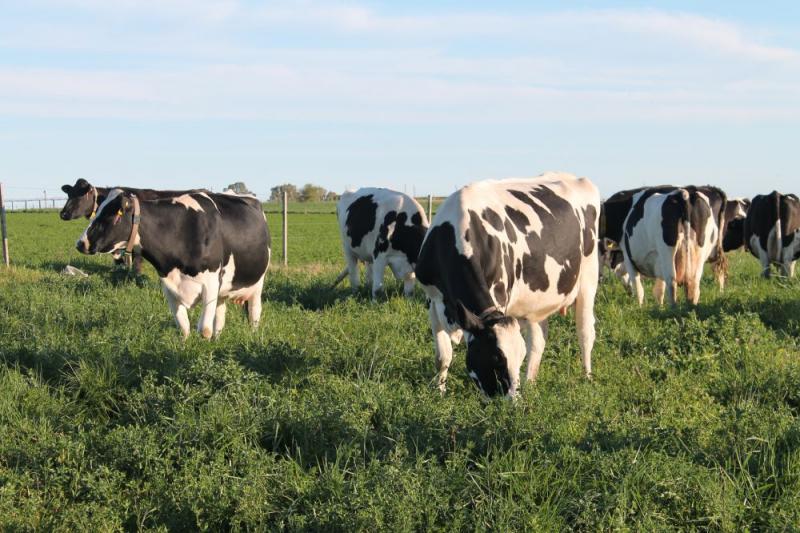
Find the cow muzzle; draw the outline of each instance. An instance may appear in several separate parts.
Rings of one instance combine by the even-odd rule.
[[[90,254],[95,253],[91,249],[90,244],[86,236],[82,236],[76,243],[76,247],[77,251],[83,254]]]

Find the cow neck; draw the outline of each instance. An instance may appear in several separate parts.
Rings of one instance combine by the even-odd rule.
[[[139,200],[135,194],[131,194],[131,198],[133,205],[133,209],[132,226],[130,236],[129,236],[125,251],[126,254],[131,254],[135,245],[135,240],[138,235],[141,217]]]
[[[160,229],[159,220],[163,220],[156,211],[154,212],[153,202],[140,200],[139,203],[141,212],[138,230],[139,242],[139,251],[144,259],[153,266],[160,277],[164,277],[177,263],[174,252],[174,248],[166,244],[163,233],[163,228]]]

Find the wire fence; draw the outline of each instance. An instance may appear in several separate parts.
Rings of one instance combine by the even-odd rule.
[[[61,209],[65,204],[67,200],[66,196],[61,198],[39,198],[17,199],[8,198],[4,200],[6,211],[21,211],[34,210],[57,209]]]

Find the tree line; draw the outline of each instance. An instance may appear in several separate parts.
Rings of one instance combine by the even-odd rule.
[[[289,201],[309,202],[324,201],[338,201],[339,195],[320,186],[309,183],[299,189],[293,184],[286,183],[271,188],[270,193],[269,201],[281,201],[283,193],[285,190]],[[239,181],[229,185],[225,190],[231,190],[238,194],[255,194],[248,189],[244,182]]]

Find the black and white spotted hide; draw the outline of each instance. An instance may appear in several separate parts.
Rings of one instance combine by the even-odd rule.
[[[527,380],[535,380],[544,348],[548,316],[574,305],[579,340],[586,374],[591,376],[591,352],[595,336],[593,306],[598,280],[598,252],[596,247],[600,201],[597,189],[589,180],[562,173],[548,173],[536,178],[483,181],[464,187],[449,197],[439,209],[423,244],[416,270],[417,278],[429,299],[429,316],[435,347],[439,389],[444,392],[452,354],[452,342],[459,342],[463,334],[467,341],[467,369],[470,377],[486,395],[516,395],[520,385],[520,368],[527,355]]]
[[[757,195],[753,199],[745,219],[744,228],[745,244],[753,255],[761,262],[763,276],[770,277],[771,264],[781,268],[782,275],[793,277],[795,263],[800,255],[800,200],[795,194],[784,194],[774,191],[767,195]]]
[[[660,187],[656,189],[646,189],[634,194],[632,207],[624,223],[623,240],[623,251],[625,264],[633,291],[642,306],[644,297],[641,276],[656,278],[654,294],[658,302],[662,304],[665,291],[670,304],[675,305],[678,285],[685,288],[687,300],[695,304],[699,301],[700,287],[704,264],[715,252],[720,253],[720,226],[725,221],[716,217],[709,196],[698,187],[676,188],[669,190]]]
[[[188,310],[198,303],[203,309],[196,329],[205,339],[219,334],[224,327],[227,300],[246,305],[250,324],[257,327],[261,312],[261,296],[264,277],[270,261],[270,235],[260,201],[251,197],[203,192],[186,194],[167,199],[140,201],[140,223],[134,242],[140,247],[143,257],[153,265],[160,278],[163,290],[176,322],[185,338],[190,330]],[[75,246],[84,254],[111,253],[125,248],[132,233],[134,204],[131,194],[120,189],[111,190]]]
[[[373,299],[383,290],[385,268],[389,267],[397,279],[403,282],[405,296],[413,294],[415,283],[414,269],[422,242],[428,227],[427,217],[423,209],[415,199],[403,193],[381,188],[363,188],[353,192],[344,192],[337,205],[337,213],[346,267],[336,282],[348,274],[352,290],[356,290],[360,284],[359,261],[366,264],[366,280],[371,287]]]

